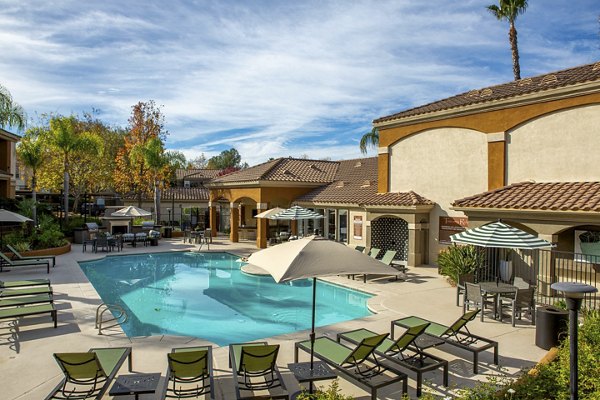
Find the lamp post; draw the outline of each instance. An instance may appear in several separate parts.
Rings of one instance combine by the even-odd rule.
[[[169,219],[169,226],[172,226],[171,215],[171,208],[167,208]]]
[[[569,330],[570,352],[570,400],[578,400],[578,351],[577,347],[578,335],[578,312],[581,306],[581,303],[586,293],[594,293],[598,291],[596,287],[587,284],[576,282],[558,282],[551,285],[551,288],[560,292],[563,292],[569,312]]]

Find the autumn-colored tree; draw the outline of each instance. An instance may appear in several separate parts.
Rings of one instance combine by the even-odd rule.
[[[156,106],[154,101],[140,102],[132,107],[132,114],[129,120],[129,129],[124,138],[124,145],[117,154],[114,178],[116,190],[122,193],[133,193],[138,201],[138,206],[141,207],[143,196],[150,195],[155,187],[155,181],[164,182],[166,177],[162,172],[154,174],[146,159],[147,147],[151,139],[158,139],[161,143],[161,147],[168,133],[164,128],[164,118],[159,107]]]

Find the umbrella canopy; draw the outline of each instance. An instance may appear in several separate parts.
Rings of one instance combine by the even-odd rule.
[[[500,221],[498,221],[449,236],[452,242],[462,244],[469,244],[484,247],[500,248],[523,249],[538,249],[553,246],[550,242],[546,241],[526,232]]]
[[[151,213],[135,206],[128,206],[114,212],[111,214],[112,216],[135,217],[141,217],[153,215]]]
[[[263,269],[273,276],[277,283],[309,278],[313,278],[312,309],[312,321],[310,338],[311,344],[310,364],[313,369],[315,332],[316,296],[316,277],[333,275],[366,273],[378,275],[398,275],[398,270],[340,243],[335,242],[315,236],[311,236],[265,249],[252,254],[248,259],[248,263]],[[312,393],[312,381],[309,389]]]
[[[0,222],[10,222],[19,223],[33,221],[33,220],[20,214],[9,211],[4,209],[0,209]]]
[[[325,217],[315,212],[299,206],[295,205],[290,208],[269,217],[270,219],[289,220],[319,219]]]
[[[279,213],[283,211],[285,211],[285,209],[277,207],[270,209],[255,215],[255,218],[270,218],[274,215]]]

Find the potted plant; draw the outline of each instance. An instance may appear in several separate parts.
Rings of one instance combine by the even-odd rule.
[[[504,255],[504,259],[500,261],[499,269],[500,275],[500,279],[505,282],[507,282],[511,280],[513,270],[512,259],[513,249],[505,249]]]
[[[457,285],[459,278],[459,276],[467,274],[475,274],[479,268],[484,264],[484,255],[482,251],[474,246],[470,245],[465,246],[453,244],[439,254],[437,262],[438,264],[440,274],[448,277],[449,280],[452,285]]]

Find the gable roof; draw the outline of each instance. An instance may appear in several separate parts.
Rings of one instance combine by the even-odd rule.
[[[452,205],[457,208],[478,208],[524,210],[558,211],[567,212],[600,212],[600,182],[546,182],[542,183],[530,182],[522,182],[509,185],[502,188],[457,200]]]
[[[413,192],[395,193],[377,193],[377,157],[341,161],[334,181],[324,186],[318,188],[296,199],[297,202],[301,202],[321,204],[338,204],[368,206],[402,206],[433,205],[431,201]]]
[[[209,168],[194,169],[196,168],[182,169],[181,168],[176,170],[176,180],[192,179],[201,180],[213,179],[217,177],[221,170],[217,169],[207,169]]]
[[[161,200],[166,202],[173,201],[199,201],[201,202],[209,200],[209,190],[204,187],[193,187],[189,188],[179,187],[170,187],[163,190],[161,194]],[[123,194],[123,199],[130,201],[137,200],[136,194],[132,193]],[[153,194],[145,194],[141,197],[143,201],[153,201]]]
[[[471,105],[490,102],[503,99],[514,98],[528,94],[547,91],[553,89],[594,81],[600,80],[600,62],[581,66],[523,79],[467,92],[387,116],[376,119],[372,123],[377,124],[414,116],[429,114],[444,110],[457,109]]]
[[[216,178],[210,183],[238,183],[264,181],[279,182],[320,183],[328,183],[333,181],[339,165],[339,163],[334,161],[312,160],[289,158],[278,158]]]

